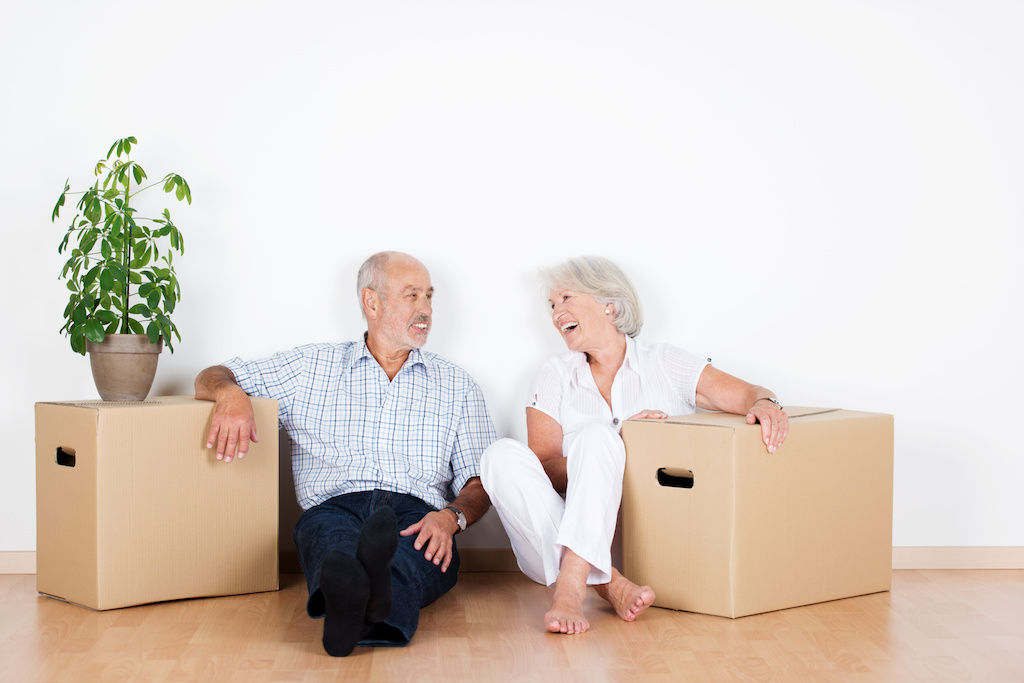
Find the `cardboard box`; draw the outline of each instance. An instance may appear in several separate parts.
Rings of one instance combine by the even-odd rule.
[[[636,583],[652,585],[657,595],[656,606],[730,617],[736,617],[890,589],[891,573],[893,422],[891,415],[818,408],[787,408],[791,432],[776,454],[768,454],[761,440],[760,425],[747,425],[743,416],[711,412],[671,418],[663,422],[627,421],[622,430],[627,453],[622,512],[624,574]]]
[[[162,397],[139,402],[36,403],[37,539],[37,591],[98,610],[176,599],[278,590],[278,453],[276,400],[252,399],[261,442],[254,444],[245,458],[225,465],[205,445],[214,404],[189,397]]]

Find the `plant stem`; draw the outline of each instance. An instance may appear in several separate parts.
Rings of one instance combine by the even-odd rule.
[[[163,182],[162,180],[153,183],[136,191],[133,196],[138,194],[148,189],[157,185],[161,184]]]
[[[123,303],[124,307],[122,327],[122,333],[126,334],[130,334],[129,317],[129,293],[130,277],[128,276],[131,259],[131,249],[132,227],[128,220],[130,218],[129,205],[131,173],[130,171],[125,174],[126,181],[124,195],[124,205],[123,209],[125,217],[123,223],[123,227],[126,232],[124,243],[125,245],[125,259],[124,264],[126,272],[124,287]]]

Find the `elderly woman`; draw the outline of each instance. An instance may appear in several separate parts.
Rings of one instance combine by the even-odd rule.
[[[612,567],[610,550],[621,498],[625,453],[619,433],[622,419],[664,419],[668,416],[693,413],[698,408],[744,414],[749,424],[760,423],[765,448],[773,454],[788,433],[788,420],[773,392],[717,370],[703,359],[668,344],[645,345],[634,340],[643,325],[636,291],[621,270],[606,258],[584,257],[571,260],[545,272],[553,324],[569,350],[547,360],[535,377],[526,406],[528,446],[509,438],[496,441],[483,455],[481,479],[508,534],[520,568],[531,579],[554,588],[552,606],[543,619],[547,631],[572,634],[590,629],[582,608],[588,584],[626,621],[632,621],[654,601],[655,593],[649,586],[637,586]]]

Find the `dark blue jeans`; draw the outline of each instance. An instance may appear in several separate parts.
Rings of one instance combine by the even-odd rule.
[[[309,591],[307,611],[311,618],[324,617],[325,606],[319,583],[322,559],[329,549],[338,549],[355,557],[358,537],[366,518],[381,506],[390,506],[395,512],[399,532],[435,509],[411,495],[378,490],[338,495],[307,510],[301,516],[294,529],[294,539]],[[416,550],[413,545],[417,536],[399,537],[398,547],[392,562],[392,609],[386,620],[372,629],[358,645],[399,646],[408,644],[418,625],[419,610],[436,600],[455,585],[459,567],[459,557],[453,543],[453,558],[446,572],[424,558],[424,550]]]

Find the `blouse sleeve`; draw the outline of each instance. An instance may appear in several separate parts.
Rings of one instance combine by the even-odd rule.
[[[687,351],[677,347],[666,344],[661,346],[661,358],[663,366],[672,388],[673,393],[680,398],[693,409],[696,409],[696,391],[700,376],[704,369],[709,363],[709,359],[697,356]]]
[[[564,371],[559,363],[557,357],[553,357],[544,363],[535,376],[530,388],[526,406],[534,408],[548,415],[557,422],[561,423],[561,404],[562,400]]]

